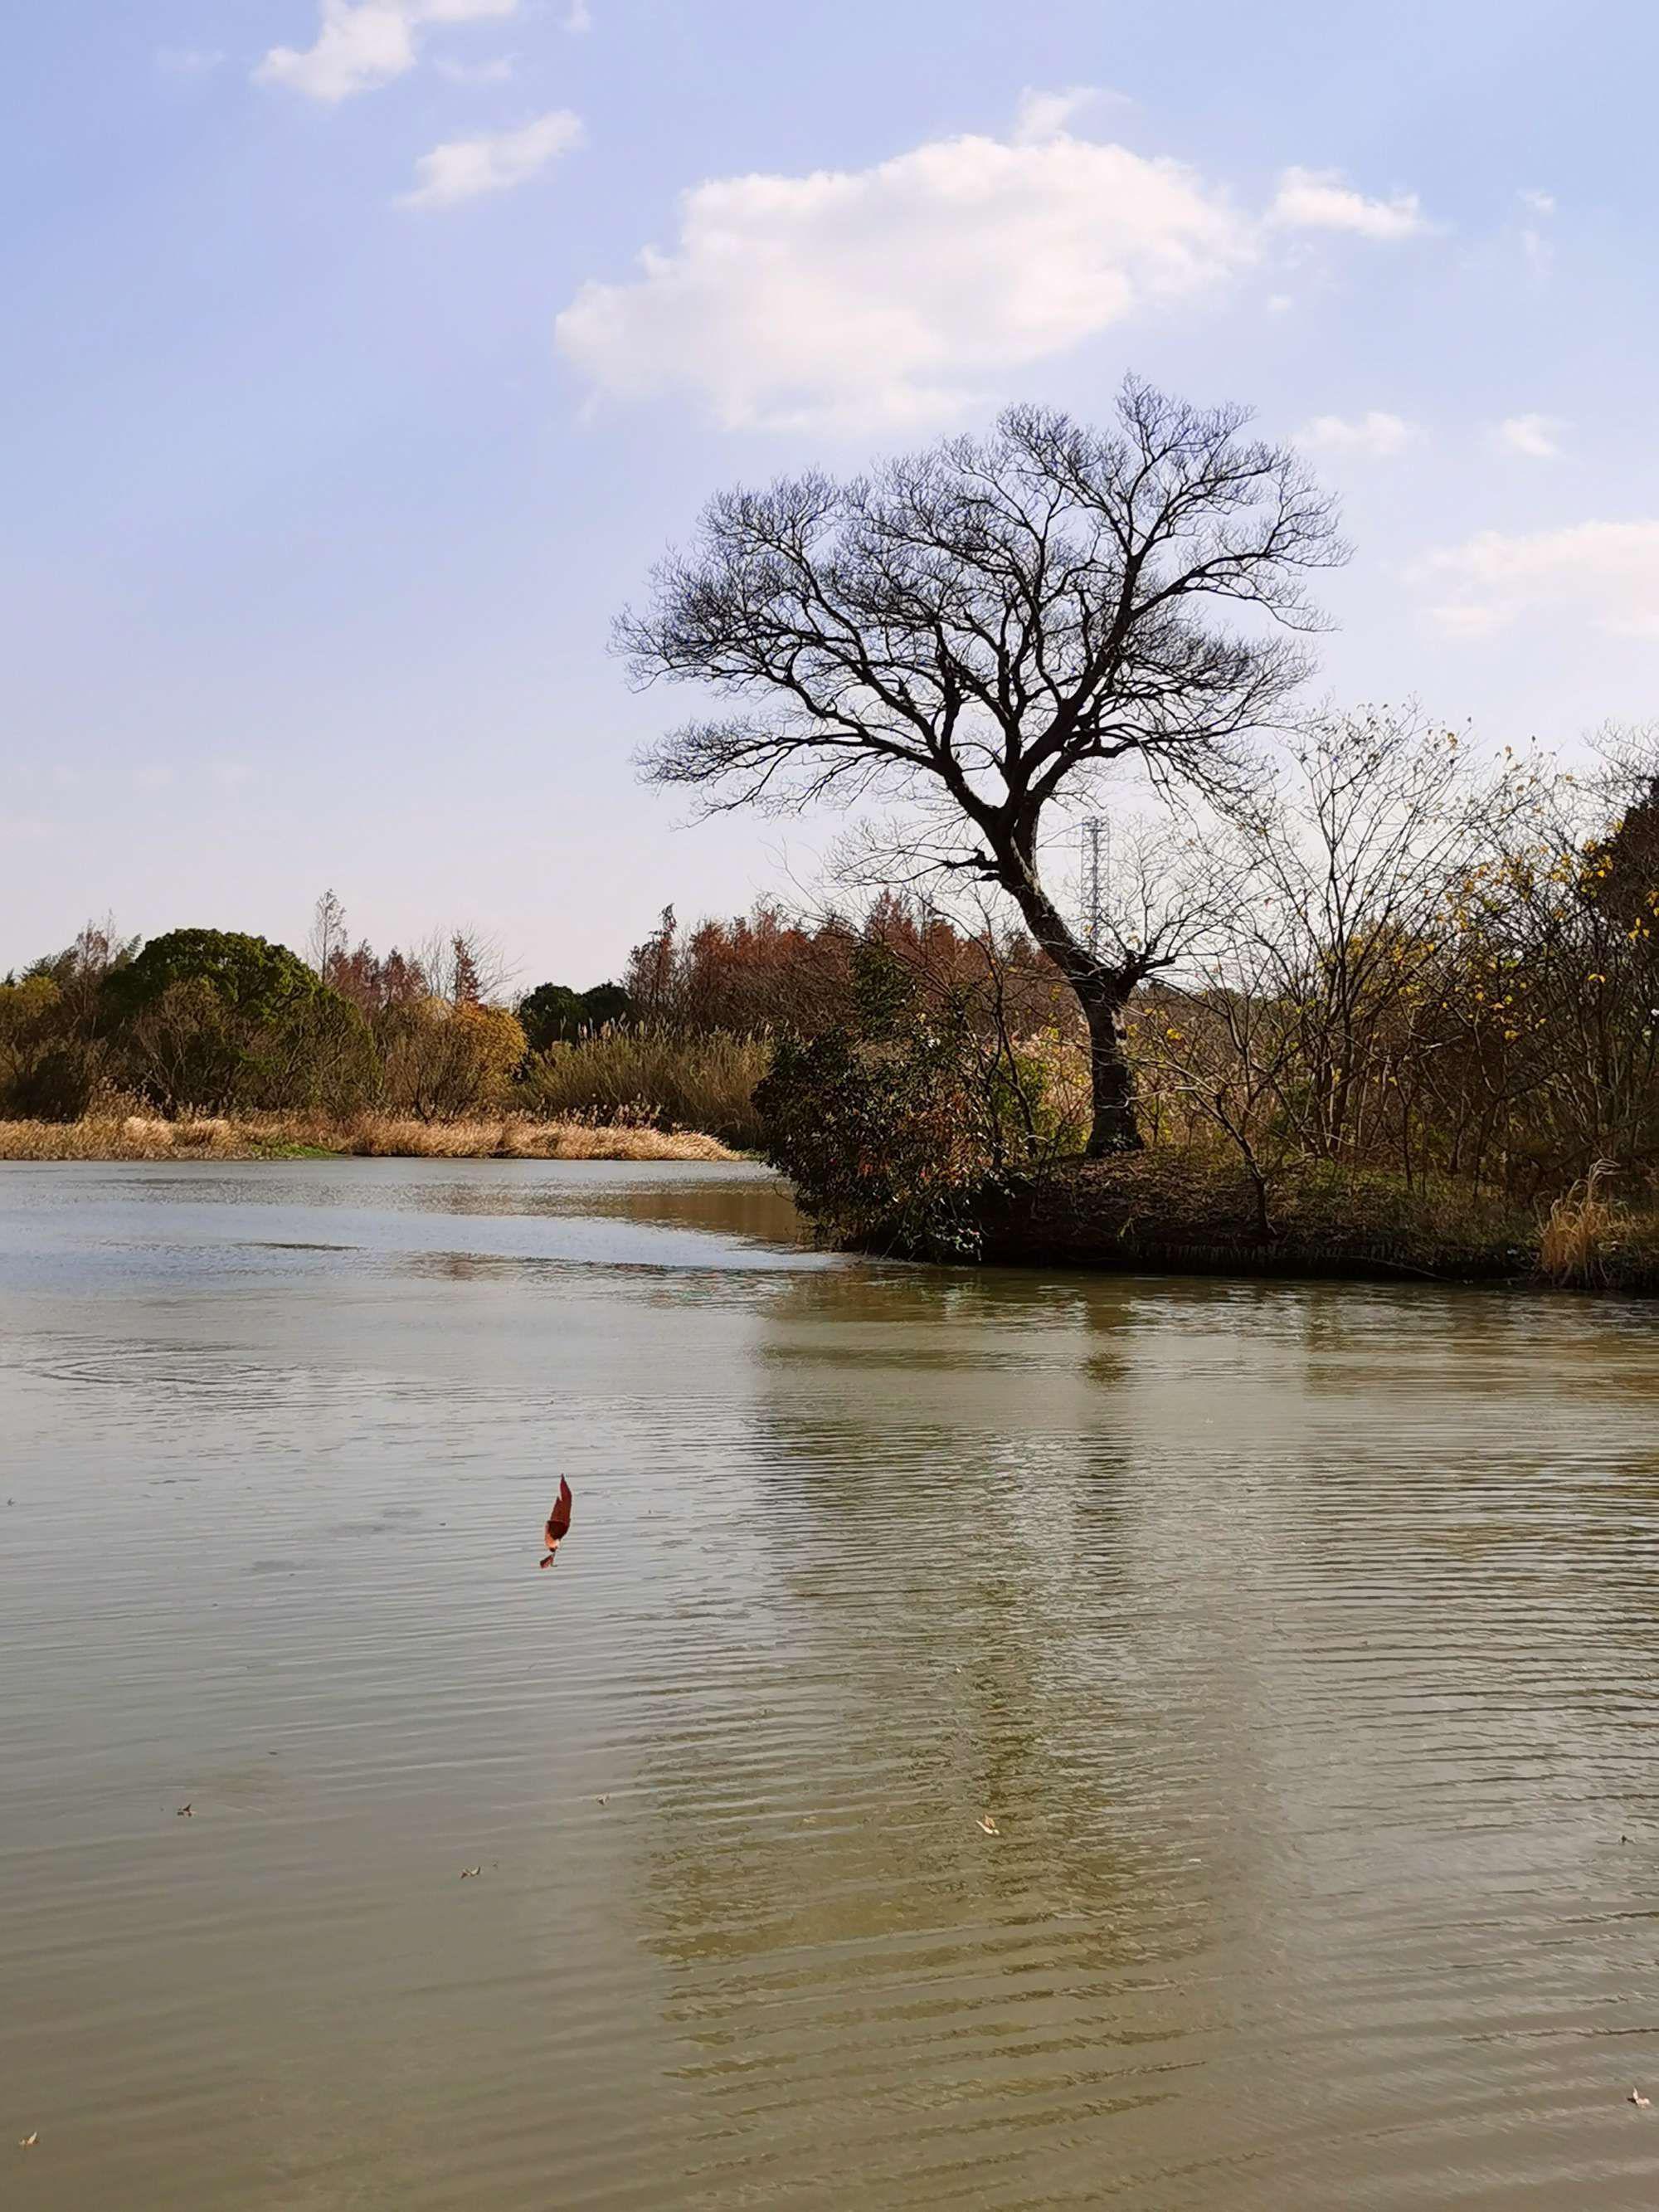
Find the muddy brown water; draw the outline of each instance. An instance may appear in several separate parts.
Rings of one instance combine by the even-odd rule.
[[[752,1169],[333,1160],[295,1164],[0,1168],[0,2198],[18,2207],[361,2208],[1097,2206],[1186,2208],[1648,2208],[1659,2202],[1659,1366],[1652,1309],[1491,1293],[904,1269],[814,1255],[775,1185]],[[537,1536],[561,1469],[575,1488],[575,1526],[555,1571],[538,1574]]]

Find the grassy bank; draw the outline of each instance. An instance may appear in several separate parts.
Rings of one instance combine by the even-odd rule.
[[[984,1223],[984,1257],[989,1261],[1261,1276],[1279,1274],[1456,1283],[1492,1282],[1659,1295],[1659,1212],[1634,1210],[1612,1202],[1594,1178],[1548,1208],[1528,1208],[1451,1185],[1408,1188],[1400,1179],[1309,1164],[1277,1178],[1271,1194],[1272,1237],[1262,1237],[1254,1188],[1244,1174],[1153,1152],[1122,1160],[1073,1163],[1034,1187],[988,1209]]]
[[[159,1161],[173,1159],[247,1160],[301,1157],[495,1158],[623,1161],[723,1161],[737,1157],[712,1136],[580,1119],[534,1119],[511,1115],[434,1122],[368,1113],[338,1120],[313,1114],[259,1114],[166,1120],[133,1114],[87,1117],[76,1121],[0,1121],[0,1161]]]

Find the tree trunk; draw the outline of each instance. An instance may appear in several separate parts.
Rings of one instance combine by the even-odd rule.
[[[1126,997],[1110,988],[1078,990],[1089,1033],[1092,1112],[1086,1157],[1093,1158],[1139,1151],[1143,1146],[1135,1105],[1133,1077],[1124,1047],[1121,1026]]]
[[[1035,835],[1017,848],[999,879],[1013,898],[1035,940],[1073,989],[1085,1018],[1089,1035],[1092,1122],[1085,1157],[1094,1158],[1135,1152],[1144,1148],[1135,1108],[1133,1077],[1123,1044],[1123,1017],[1133,979],[1103,964],[1075,936],[1041,884],[1034,865]]]

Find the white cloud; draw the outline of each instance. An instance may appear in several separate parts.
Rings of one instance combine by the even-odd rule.
[[[306,50],[279,46],[269,51],[253,74],[258,82],[283,86],[331,104],[390,82],[415,67],[422,33],[428,27],[502,19],[516,14],[520,0],[322,0],[316,42]]]
[[[1516,194],[1522,204],[1537,215],[1547,216],[1556,212],[1557,202],[1553,195],[1545,191],[1534,188],[1522,188]]]
[[[324,0],[324,14],[315,45],[304,51],[276,46],[266,54],[255,73],[258,81],[283,86],[322,101],[335,102],[390,81],[414,66],[416,53],[413,15],[398,0],[362,0],[362,4],[349,4],[349,0]]]
[[[511,189],[532,179],[559,155],[581,143],[584,133],[581,119],[571,111],[561,109],[518,129],[442,143],[416,162],[416,186],[400,201],[404,206],[424,210],[450,207],[480,196]]]
[[[1508,450],[1530,459],[1545,459],[1560,458],[1562,449],[1556,434],[1568,426],[1559,418],[1536,412],[1509,417],[1496,426],[1494,434],[1498,443]]]
[[[1395,414],[1373,410],[1352,421],[1331,414],[1315,417],[1295,434],[1295,442],[1311,448],[1377,459],[1394,458],[1418,442],[1422,434],[1417,425]]]
[[[1464,638],[1492,636],[1531,613],[1546,612],[1555,621],[1571,617],[1609,635],[1659,641],[1659,520],[1627,522],[1592,522],[1527,533],[1482,532],[1458,547],[1436,551],[1420,563],[1416,578],[1424,584],[1449,583],[1457,596],[1430,608],[1431,617],[1444,633]]]
[[[1268,216],[1271,222],[1285,228],[1345,231],[1377,240],[1392,241],[1423,233],[1430,228],[1416,193],[1399,193],[1388,201],[1367,198],[1345,183],[1338,173],[1292,167],[1284,171]]]
[[[573,0],[562,27],[568,32],[578,35],[586,34],[592,28],[592,17],[587,0]]]
[[[863,171],[739,176],[705,182],[682,197],[679,239],[672,249],[647,248],[631,282],[587,283],[557,319],[558,345],[600,392],[632,397],[689,386],[726,428],[830,428],[851,433],[907,428],[954,419],[1000,388],[1008,372],[1054,354],[1150,308],[1216,292],[1258,252],[1256,227],[1185,166],[1062,135],[1025,144],[975,136],[929,143]]]

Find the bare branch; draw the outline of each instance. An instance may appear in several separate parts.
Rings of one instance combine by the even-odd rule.
[[[1198,410],[1131,379],[1104,433],[1042,408],[1010,409],[988,439],[955,439],[842,483],[815,472],[712,499],[691,546],[659,566],[648,607],[621,617],[615,638],[636,684],[696,683],[725,707],[663,736],[643,759],[651,780],[696,792],[706,811],[889,801],[942,811],[948,834],[917,837],[909,858],[1000,890],[1079,996],[1095,1041],[1098,1097],[1117,1100],[1096,1128],[1100,1143],[1135,1141],[1118,1030],[1124,1000],[1147,969],[1126,953],[1109,969],[1079,942],[1038,866],[1046,810],[1087,798],[1115,763],[1136,765],[1160,790],[1194,789],[1241,805],[1254,786],[1252,738],[1280,725],[1310,665],[1304,648],[1283,634],[1322,628],[1306,580],[1346,557],[1331,507],[1291,449],[1249,439],[1243,410]]]

